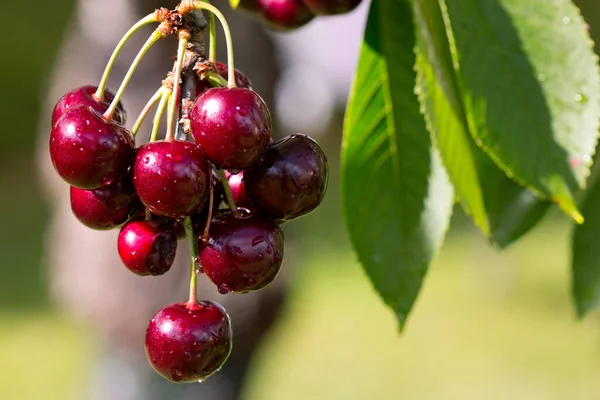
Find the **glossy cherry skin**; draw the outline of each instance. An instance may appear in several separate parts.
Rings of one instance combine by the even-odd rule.
[[[127,176],[113,184],[102,188],[90,190],[79,189],[71,186],[70,191],[70,200],[72,212],[81,223],[90,228],[98,230],[106,230],[115,228],[126,222],[135,212],[141,205],[129,177]]]
[[[80,105],[87,106],[92,108],[99,113],[102,114],[109,108],[110,104],[114,98],[114,94],[106,89],[103,101],[96,100],[93,96],[99,87],[95,86],[83,86],[66,93],[56,104],[52,114],[52,126],[54,126],[58,120],[67,110]],[[121,125],[124,125],[126,121],[126,113],[121,102],[119,102],[111,119]]]
[[[307,7],[302,0],[257,0],[262,19],[267,26],[274,30],[289,30],[301,27],[309,22],[314,18],[314,14]]]
[[[235,74],[236,86],[239,88],[251,89],[251,84],[247,77],[243,73],[237,69],[235,69]],[[217,72],[226,80],[228,79],[228,64],[220,62],[215,62],[215,67]],[[202,80],[196,87],[196,96],[198,96],[204,91],[213,87],[208,80]]]
[[[210,160],[219,168],[240,170],[248,167],[260,159],[269,142],[271,129],[271,115],[266,105],[259,95],[250,89],[238,88],[213,88],[205,91],[197,98],[190,114],[191,130],[195,141]]]
[[[177,237],[171,221],[163,219],[148,221],[141,219],[134,219],[125,224],[120,230],[118,238],[118,252],[123,263],[128,269],[138,275],[144,276],[151,275],[156,276],[164,274],[171,268],[176,254],[177,244]]]
[[[237,206],[246,208],[250,209],[255,208],[254,204],[247,195],[243,182],[244,172],[240,171],[238,174],[232,174],[226,171],[226,175],[232,194]]]
[[[138,150],[133,165],[133,180],[135,189],[142,203],[155,214],[177,218],[191,216],[201,211],[209,195],[209,165],[199,146],[193,142],[181,141],[157,141],[142,145]]]
[[[59,175],[69,184],[81,189],[95,189],[109,185],[121,178],[130,166],[133,157],[135,144],[133,137],[127,129],[111,121],[104,120],[102,116],[91,108],[86,106],[79,106],[67,110],[52,129],[50,136],[50,155],[54,166]]]
[[[284,251],[284,234],[278,224],[266,217],[251,213],[236,217],[230,212],[225,212],[213,218],[211,222],[209,240],[198,240],[199,258],[205,274],[216,284],[219,291],[224,294],[230,292],[245,293],[260,290],[273,281],[280,269],[283,261]]]
[[[146,354],[151,365],[158,374],[171,381],[181,383],[203,381],[221,368],[231,353],[233,334],[229,317],[224,308],[217,303],[209,301],[201,301],[197,304],[179,303],[168,306],[160,310],[150,322],[147,328],[145,342]]]
[[[363,0],[303,0],[304,4],[315,14],[320,15],[335,15],[347,13],[355,9]]]
[[[319,145],[312,139],[304,135],[290,135],[276,142],[266,150],[262,163],[251,169],[245,171],[243,181],[246,192],[257,208],[277,220],[290,220],[306,214],[314,210],[322,201],[325,195],[328,181],[328,165],[326,157]]]

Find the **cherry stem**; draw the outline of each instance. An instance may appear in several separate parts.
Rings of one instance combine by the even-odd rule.
[[[152,214],[150,210],[148,209],[146,209],[145,212],[145,221],[152,221]]]
[[[218,170],[219,179],[223,187],[225,194],[226,199],[228,206],[233,213],[236,214],[237,212],[237,206],[233,197],[233,195],[227,178],[224,171],[222,170]]]
[[[191,266],[190,271],[190,288],[188,304],[193,306],[198,304],[197,297],[197,272],[196,272],[199,262],[198,258],[197,241],[195,238],[193,230],[193,224],[190,216],[184,219],[184,226],[190,249]]]
[[[218,73],[211,71],[205,73],[205,77],[213,87],[226,87],[227,85],[227,80],[226,80]]]
[[[163,87],[161,86],[147,103],[139,115],[131,131],[132,135],[135,137],[144,121],[152,108],[162,98],[163,92]]]
[[[170,98],[172,93],[171,89],[165,87],[161,87],[162,92],[160,102],[157,109],[153,122],[153,127],[149,142],[152,142],[156,140],[159,128],[162,115]]]
[[[214,188],[211,184],[210,192],[208,213],[207,220],[204,231],[203,236],[203,241],[207,241],[209,237],[209,232],[212,216],[213,207],[214,203]]]
[[[202,9],[208,11],[218,18],[224,30],[227,48],[228,68],[228,88],[236,88],[235,76],[234,57],[233,46],[233,42],[230,28],[224,16],[217,8],[210,4],[203,2],[199,1],[195,1],[194,5],[196,9]],[[211,33],[211,41],[213,36]],[[212,52],[212,45],[210,50]]]
[[[177,56],[177,60],[175,64],[173,94],[169,104],[169,108],[167,116],[167,129],[166,140],[169,141],[173,140],[174,136],[175,121],[178,105],[178,100],[180,96],[180,84],[185,52],[187,48],[188,40],[190,36],[189,32],[182,30],[179,34],[179,42]]]
[[[213,13],[209,13],[209,22],[208,20],[209,26],[209,61],[214,64],[216,61],[217,57],[216,50],[217,52],[216,44],[217,46],[216,34],[216,30],[215,17]],[[204,0],[204,3],[211,4],[209,0]]]
[[[110,74],[118,56],[124,47],[124,46],[137,30],[146,25],[158,21],[155,13],[152,13],[141,19],[128,30],[117,45],[114,50],[106,66],[97,90],[93,96],[97,101],[103,101],[106,87]]]
[[[163,34],[157,28],[150,36],[144,45],[140,50],[130,67],[117,92],[112,102],[107,110],[103,115],[105,119],[109,120],[112,116],[133,74],[144,56],[148,51],[157,41],[163,37]]]

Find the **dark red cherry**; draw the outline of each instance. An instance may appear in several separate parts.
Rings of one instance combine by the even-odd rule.
[[[83,86],[66,93],[56,104],[52,114],[52,126],[54,126],[58,120],[67,110],[80,105],[87,106],[92,108],[99,113],[102,114],[109,108],[110,104],[114,98],[114,94],[110,90],[105,90],[104,98],[101,102],[94,98],[94,95],[98,88],[97,86]],[[118,105],[112,116],[112,120],[122,125],[124,125],[126,121],[126,113],[121,102]]]
[[[210,160],[219,168],[240,170],[248,167],[258,160],[266,148],[270,139],[271,123],[271,115],[266,105],[259,95],[250,89],[238,88],[213,88],[205,91],[197,98],[190,114],[191,130],[195,141]]]
[[[258,209],[279,220],[288,220],[302,216],[314,210],[322,201],[326,191],[328,179],[328,166],[326,157],[319,145],[312,139],[304,135],[290,135],[276,142],[267,149],[262,162],[251,169],[245,171],[243,182],[248,196],[254,203]]]
[[[97,189],[87,190],[70,187],[70,199],[72,211],[75,216],[81,223],[90,228],[100,230],[106,230],[115,228],[126,222],[135,212],[141,205],[128,175],[109,186]]]
[[[208,241],[198,240],[199,259],[205,273],[217,286],[219,291],[224,294],[230,292],[245,293],[261,289],[273,281],[280,269],[283,261],[284,251],[284,235],[280,227],[273,221],[261,215],[249,213],[236,217],[229,211],[216,216],[211,222],[210,233]]]
[[[244,171],[240,171],[239,173],[233,174],[226,172],[227,179],[232,192],[233,197],[237,205],[238,206],[250,209],[255,207],[254,205],[247,195],[243,182]]]
[[[302,0],[257,0],[262,18],[266,25],[273,30],[291,30],[302,26],[308,23],[314,18],[314,14],[309,10]]]
[[[136,219],[128,222],[121,229],[118,238],[118,252],[123,263],[127,268],[136,274],[143,276],[150,275],[157,276],[166,273],[171,267],[175,257],[177,246],[177,240],[172,222],[166,219],[147,221],[140,219]]]
[[[88,106],[79,106],[67,110],[52,129],[50,136],[50,155],[54,166],[60,176],[69,184],[81,189],[95,189],[112,184],[125,174],[131,163],[134,152],[134,139],[128,130],[112,121],[105,121],[101,115]]]
[[[241,88],[251,89],[251,84],[247,77],[240,71],[236,67],[235,72],[236,87]],[[228,79],[228,64],[220,62],[215,62],[215,67],[218,73],[226,80]],[[208,80],[203,80],[199,82],[196,88],[196,96],[198,96],[204,91],[213,87]]]
[[[168,306],[160,310],[150,322],[147,328],[145,342],[146,354],[151,365],[158,374],[171,381],[181,383],[203,381],[221,368],[229,356],[232,348],[232,331],[229,317],[222,305],[209,301],[201,301],[197,304],[179,303]]]
[[[143,144],[138,150],[133,165],[133,180],[135,189],[142,203],[155,214],[177,218],[191,216],[201,211],[208,197],[209,191],[209,165],[199,146],[193,142],[181,141],[160,141]]]
[[[360,4],[362,0],[303,0],[304,4],[315,14],[320,15],[335,15],[340,14],[347,13],[353,10]]]

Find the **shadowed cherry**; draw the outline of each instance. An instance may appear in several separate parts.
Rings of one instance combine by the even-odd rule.
[[[209,301],[201,301],[197,304],[179,303],[168,306],[160,310],[150,322],[147,328],[145,342],[146,354],[151,365],[158,374],[171,381],[179,383],[194,382],[202,382],[222,367],[232,350],[232,331],[229,317],[222,305]]]
[[[57,172],[67,183],[81,189],[95,189],[112,184],[122,177],[130,166],[133,157],[135,143],[132,135],[128,130],[112,121],[106,121],[101,114],[86,106],[79,106],[67,110],[52,129],[49,142],[50,157]]]
[[[241,171],[236,174],[232,174],[227,171],[225,173],[234,199],[237,206],[246,208],[250,209],[255,208],[254,204],[247,195],[243,182],[244,171]]]
[[[231,212],[225,212],[216,216],[211,222],[208,241],[198,240],[199,259],[205,273],[223,294],[230,292],[244,293],[258,290],[263,288],[273,281],[280,269],[283,262],[284,250],[284,235],[280,227],[273,221],[261,215],[249,213],[237,217]]]
[[[251,89],[251,84],[247,77],[240,71],[236,67],[235,72],[236,87],[241,88]],[[215,65],[216,70],[226,81],[228,78],[228,64],[216,61],[214,65]],[[208,80],[201,80],[196,87],[196,96],[198,96],[204,91],[213,87]]]

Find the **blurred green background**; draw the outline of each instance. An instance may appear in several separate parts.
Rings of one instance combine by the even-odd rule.
[[[254,361],[247,398],[254,400],[338,399],[343,400],[416,399],[600,399],[600,320],[596,314],[581,322],[576,320],[569,294],[569,221],[556,213],[549,215],[544,224],[511,249],[501,254],[492,249],[458,211],[446,244],[433,266],[404,334],[399,336],[393,315],[383,306],[356,262],[347,240],[339,213],[338,179],[334,164],[329,195],[321,208],[295,225],[294,232],[303,251],[302,268],[293,271],[295,283],[287,310]],[[96,350],[85,327],[78,326],[54,310],[47,295],[44,272],[41,268],[43,226],[49,214],[38,187],[33,158],[34,141],[45,81],[74,2],[59,0],[52,2],[23,2],[14,17],[3,19],[0,47],[3,96],[0,100],[2,131],[0,138],[0,227],[0,400],[56,399],[83,399],[87,376]],[[600,25],[600,7],[593,0],[579,1],[592,28]],[[339,143],[333,139],[324,146],[335,165]]]

